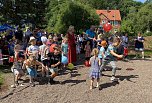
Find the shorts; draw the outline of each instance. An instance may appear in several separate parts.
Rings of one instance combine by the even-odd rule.
[[[20,74],[21,71],[22,73],[22,69],[14,69],[15,70],[13,71],[13,68],[11,71],[14,72],[14,74],[15,75]]]
[[[55,73],[58,74],[58,68],[49,68],[49,69],[51,73]]]
[[[135,51],[142,51],[140,52],[144,51],[144,48],[135,48]]]
[[[42,60],[42,62],[44,66],[48,66],[49,61],[46,59],[44,60]]]
[[[28,74],[32,77],[37,77],[37,73],[36,69],[32,68],[27,68]]]

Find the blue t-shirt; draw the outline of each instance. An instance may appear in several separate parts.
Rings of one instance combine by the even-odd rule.
[[[114,59],[114,57],[110,52],[110,51],[114,51],[115,53],[116,49],[112,44],[110,44],[107,49],[105,53],[104,59],[105,58],[109,57],[107,58],[112,59]]]
[[[101,46],[99,45],[97,45],[98,50],[100,50]],[[101,44],[101,40],[97,40],[97,43]]]
[[[86,33],[89,37],[94,38],[95,36],[95,32],[90,30],[89,28],[86,32]]]
[[[39,32],[37,34],[37,41],[41,41],[42,34],[43,33]]]
[[[99,59],[103,58],[102,55],[105,51],[105,48],[103,47],[101,47],[98,55],[98,58],[101,58]]]

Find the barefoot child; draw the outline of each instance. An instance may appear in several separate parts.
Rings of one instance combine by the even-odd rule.
[[[114,81],[115,79],[116,70],[115,57],[122,58],[123,58],[123,55],[119,55],[115,53],[117,52],[114,51],[116,51],[116,47],[119,46],[120,40],[120,39],[116,37],[114,38],[113,38],[112,42],[113,40],[112,44],[109,45],[105,53],[104,59],[102,60],[101,71],[102,71],[107,64],[107,63],[111,63],[110,64],[112,67],[112,74],[111,81]]]
[[[36,80],[37,74],[36,66],[39,65],[37,66],[42,66],[42,68],[45,68],[43,64],[36,60],[36,57],[32,55],[31,56],[30,54],[29,59],[27,59],[24,63],[25,66],[27,70],[30,77],[30,83],[33,88],[35,86],[34,81],[35,78]]]
[[[92,53],[93,55],[94,56],[90,58],[90,62],[91,66],[90,72],[91,82],[90,89],[93,89],[93,85],[94,79],[97,79],[97,83],[96,87],[99,87],[100,73],[100,67],[101,63],[99,58],[97,57],[98,55],[98,49],[94,48],[96,49],[93,49]]]

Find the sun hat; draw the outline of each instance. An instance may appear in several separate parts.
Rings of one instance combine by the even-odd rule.
[[[42,36],[41,39],[42,43],[43,43],[47,42],[47,38],[44,36]]]
[[[48,37],[49,39],[53,39],[52,35],[49,35]]]
[[[30,37],[29,43],[30,42],[34,40],[36,40],[35,37],[31,36],[33,37]]]

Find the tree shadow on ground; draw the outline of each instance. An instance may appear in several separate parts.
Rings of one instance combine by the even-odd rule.
[[[139,78],[139,75],[135,75],[123,76],[118,75],[115,77],[119,78],[120,81],[128,80],[127,81],[135,83],[135,82],[130,79],[135,78]]]
[[[66,80],[60,83],[62,84],[62,85],[70,83],[72,83],[72,85],[70,86],[76,85],[83,82],[86,82],[86,80]]]
[[[4,73],[11,73],[11,66],[7,65],[0,65],[0,71]]]
[[[128,81],[133,82],[136,83],[130,79],[135,78],[139,78],[139,75],[129,75],[125,76],[117,75],[116,78],[117,78],[121,81],[127,80]],[[103,74],[102,75],[107,77],[111,77],[111,75],[107,75]]]
[[[115,86],[120,83],[118,82],[121,81],[127,80],[127,81],[135,83],[135,82],[130,79],[135,78],[139,78],[138,75],[134,75],[124,76],[117,75],[116,78],[120,79],[117,81],[106,83],[100,85],[99,90],[103,90],[102,89],[110,87]],[[111,77],[111,75],[106,75],[102,74],[104,75],[102,76]]]
[[[100,90],[114,86],[118,85],[120,83],[117,81],[113,82],[111,82],[102,84],[99,86],[99,90]]]
[[[103,71],[112,71],[112,67],[110,66],[106,66],[103,68],[107,69]],[[117,66],[116,70],[121,70],[123,68],[118,68]]]

